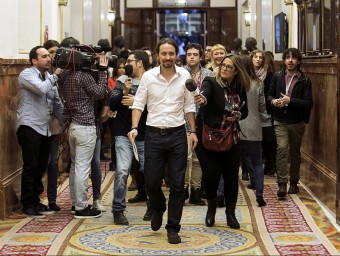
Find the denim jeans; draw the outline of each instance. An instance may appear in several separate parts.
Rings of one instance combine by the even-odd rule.
[[[93,158],[91,162],[91,177],[93,193],[93,201],[100,199],[101,191],[101,185],[102,177],[100,163],[101,140],[101,136],[99,135],[98,135],[95,146],[94,151]]]
[[[241,147],[241,156],[244,166],[248,171],[250,176],[250,180],[252,180],[255,182],[256,196],[263,196],[264,176],[264,171],[262,163],[262,141],[252,141],[242,140],[240,141]]]
[[[116,136],[115,139],[116,163],[115,177],[114,182],[113,192],[114,196],[112,206],[112,212],[124,211],[126,207],[126,203],[127,181],[132,162],[133,157],[133,153],[132,144],[126,136]],[[140,166],[140,171],[144,173],[144,141],[140,141],[134,140],[137,148]]]
[[[93,156],[97,137],[96,130],[96,126],[84,126],[73,123],[71,123],[68,132],[68,137],[70,148],[71,164],[69,180],[70,184],[70,192],[71,196],[72,204],[78,212],[79,211],[85,209],[87,206],[88,197],[87,199],[88,180],[90,169],[91,163]]]
[[[50,138],[50,149],[49,162],[47,170],[47,177],[48,181],[47,190],[48,203],[50,204],[52,203],[56,203],[57,192],[58,182],[59,171],[58,166],[59,142],[59,140],[58,135],[52,135]]]

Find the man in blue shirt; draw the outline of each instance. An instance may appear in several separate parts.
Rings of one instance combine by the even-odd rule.
[[[40,203],[40,196],[44,189],[42,182],[42,178],[43,174],[46,170],[49,156],[49,136],[51,136],[48,125],[53,109],[53,102],[60,97],[56,93],[52,88],[58,79],[56,75],[60,73],[60,69],[55,70],[55,74],[51,75],[47,72],[51,66],[51,59],[48,51],[41,46],[36,46],[30,52],[29,57],[32,67],[24,69],[19,75],[18,94],[17,127],[17,138],[22,150],[22,156],[23,162],[21,182],[21,203],[23,207],[22,211],[25,215],[36,218],[45,218],[44,214],[53,213],[49,211],[47,206]]]

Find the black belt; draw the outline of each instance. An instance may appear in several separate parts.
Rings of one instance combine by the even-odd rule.
[[[162,135],[172,134],[172,133],[185,129],[185,125],[183,123],[183,125],[176,127],[165,128],[161,128],[150,126],[146,126],[146,131],[159,134]]]

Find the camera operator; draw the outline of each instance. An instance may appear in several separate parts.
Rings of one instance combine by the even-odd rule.
[[[29,52],[29,58],[32,66],[22,71],[19,76],[18,91],[17,132],[17,137],[19,145],[21,146],[23,163],[21,181],[21,203],[23,207],[22,213],[30,217],[37,218],[45,218],[44,214],[53,213],[49,211],[47,206],[40,203],[40,196],[44,190],[42,181],[42,177],[47,168],[51,133],[48,126],[53,110],[53,104],[57,97],[52,89],[55,83],[59,79],[56,75],[60,73],[61,69],[56,69],[55,74],[52,75],[48,73],[51,67],[51,59],[48,51],[41,46],[36,46]]]
[[[104,54],[99,54],[99,69],[97,79],[97,83],[91,74],[91,70],[74,69],[74,63],[71,63],[60,76],[59,80],[60,92],[65,101],[65,116],[69,119],[70,123],[68,131],[68,137],[70,148],[71,161],[70,178],[70,183],[72,204],[75,210],[75,218],[95,218],[101,216],[101,211],[95,208],[91,208],[87,202],[87,192],[89,172],[91,167],[91,161],[93,157],[97,136],[96,132],[94,106],[95,101],[104,98],[107,85],[107,78],[106,71],[108,62]]]

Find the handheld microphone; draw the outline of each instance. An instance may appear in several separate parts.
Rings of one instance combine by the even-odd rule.
[[[126,65],[125,66],[125,75],[121,75],[119,78],[119,80],[123,82],[124,84],[126,80],[127,82],[127,79],[131,79],[131,78],[133,71],[133,66],[129,64],[128,64]]]
[[[185,85],[188,91],[189,90],[192,94],[194,96],[196,96],[200,94],[199,88],[197,87],[195,82],[194,80],[190,78],[191,79],[187,79],[185,83]]]
[[[133,72],[133,66],[129,64],[125,65],[125,75],[129,77],[131,77]]]

